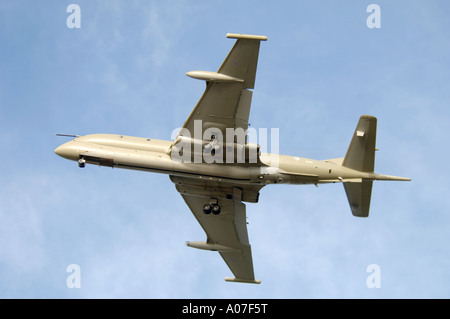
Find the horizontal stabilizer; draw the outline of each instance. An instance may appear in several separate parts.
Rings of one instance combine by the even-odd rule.
[[[343,183],[350,206],[353,215],[357,217],[368,217],[369,213],[373,180],[364,180],[361,182],[345,182]]]
[[[375,117],[367,115],[362,115],[355,130],[349,147],[345,157],[342,163],[342,166],[364,172],[374,172],[375,149],[376,135],[377,120]]]

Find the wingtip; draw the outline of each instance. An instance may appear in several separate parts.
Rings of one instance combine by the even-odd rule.
[[[259,284],[261,283],[261,280],[257,279],[245,279],[229,277],[225,277],[225,281],[230,282],[244,283]]]
[[[258,40],[263,41],[267,41],[268,39],[268,37],[267,36],[259,35],[239,34],[233,33],[227,33],[226,37],[228,38],[241,39]]]

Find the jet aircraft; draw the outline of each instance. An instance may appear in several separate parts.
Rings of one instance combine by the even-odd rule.
[[[343,183],[352,214],[358,217],[368,217],[373,180],[409,181],[409,178],[374,173],[375,146],[377,119],[369,115],[361,115],[344,158],[322,160],[316,160],[284,155],[261,153],[259,146],[247,142],[248,121],[261,41],[267,41],[267,36],[228,33],[227,37],[237,40],[217,72],[203,71],[190,71],[187,76],[206,81],[206,89],[175,139],[168,141],[112,134],[70,135],[74,139],[56,148],[55,153],[64,158],[78,162],[78,167],[85,167],[85,163],[103,166],[168,174],[170,178],[206,234],[206,241],[187,241],[187,246],[205,250],[218,251],[235,277],[225,277],[226,282],[261,283],[255,277],[250,243],[248,238],[245,202],[257,203],[261,189],[268,184],[302,184]]]

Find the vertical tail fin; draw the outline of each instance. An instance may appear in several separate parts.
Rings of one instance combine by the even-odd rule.
[[[360,117],[360,118],[345,157],[342,163],[342,166],[364,172],[374,172],[376,134],[377,120],[374,116],[364,115]],[[361,182],[344,182],[344,187],[350,206],[353,215],[359,217],[368,217],[369,213],[370,204],[373,181],[371,180],[364,180]]]
[[[349,148],[343,161],[342,166],[364,172],[374,172],[374,167],[375,154],[376,132],[377,120],[375,117],[366,115],[361,116],[354,133]]]

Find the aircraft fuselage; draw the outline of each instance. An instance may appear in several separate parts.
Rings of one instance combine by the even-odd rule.
[[[78,162],[80,167],[84,167],[85,163],[103,166],[160,173],[184,177],[193,177],[204,180],[242,184],[264,185],[273,184],[310,184],[344,182],[353,181],[357,182],[363,179],[387,179],[385,175],[361,172],[341,166],[338,159],[322,161],[292,156],[261,153],[259,156],[260,162],[256,164],[200,163],[188,163],[172,160],[170,151],[173,141],[169,141],[154,139],[108,134],[94,134],[78,137],[56,148],[54,152],[64,158]]]

